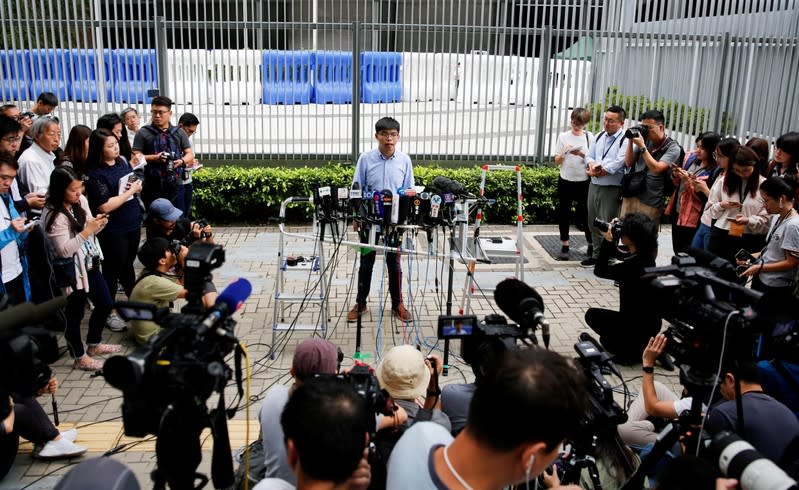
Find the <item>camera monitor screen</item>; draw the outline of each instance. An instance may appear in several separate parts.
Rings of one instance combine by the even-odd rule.
[[[438,334],[439,338],[457,338],[468,337],[472,335],[477,327],[477,316],[439,316],[438,323]]]

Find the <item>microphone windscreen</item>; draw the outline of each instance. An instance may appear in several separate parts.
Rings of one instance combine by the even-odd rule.
[[[543,301],[540,295],[532,288],[525,283],[515,278],[510,278],[502,281],[496,286],[494,297],[496,303],[499,307],[510,319],[519,324],[523,324],[525,313],[531,306],[543,312]]]
[[[252,292],[252,285],[247,279],[239,278],[226,287],[218,297],[215,304],[217,306],[224,305],[229,313],[237,311]]]
[[[60,309],[66,307],[67,301],[66,296],[60,296],[38,304],[28,302],[10,307],[0,313],[0,332],[11,329],[34,325],[47,319]]]

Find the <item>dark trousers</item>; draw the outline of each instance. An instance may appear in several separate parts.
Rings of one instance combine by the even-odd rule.
[[[178,193],[174,203],[175,206],[182,211],[185,218],[191,220],[191,211],[193,195],[193,183],[190,182],[183,185],[178,185]]]
[[[600,336],[600,341],[603,347],[616,356],[616,360],[621,363],[631,363],[640,362],[641,356],[649,338],[657,334],[661,325],[656,324],[648,325],[638,319],[631,318],[617,311],[600,308],[589,308],[585,314],[585,320],[589,327]]]
[[[672,227],[672,242],[674,254],[682,252],[687,252],[688,247],[690,247],[697,230],[697,227],[692,227],[682,226],[674,224]],[[673,214],[671,217],[674,223],[676,223],[678,216]]]
[[[18,305],[27,302],[25,293],[23,276],[24,270],[21,274],[7,283],[3,283],[8,299],[8,305]]]
[[[366,305],[368,296],[370,291],[373,268],[376,258],[376,251],[371,251],[361,255],[358,277],[358,286],[356,300],[359,305]],[[389,252],[384,254],[388,271],[389,283],[389,290],[393,309],[397,307],[401,304],[401,285],[402,277],[399,256],[395,253]],[[361,243],[366,243],[368,239],[368,233],[361,232]],[[378,233],[378,243],[380,243],[379,237]]]
[[[20,436],[35,444],[43,444],[52,440],[58,436],[59,432],[55,427],[36,399],[33,397],[24,397],[12,394],[15,404],[14,408],[15,414],[14,432]]]
[[[589,185],[590,180],[580,181],[569,181],[559,177],[558,180],[558,221],[561,242],[569,240],[569,229],[572,212],[572,205],[575,204],[574,222],[579,230],[584,232],[587,243],[591,244],[591,235],[590,230],[587,225],[587,204]]]
[[[729,236],[727,230],[723,230],[716,227],[712,227],[708,248],[710,252],[735,264],[735,256],[740,249],[744,249],[752,253],[760,252],[765,244],[765,235],[744,234],[739,237]]]
[[[104,231],[97,236],[103,252],[104,258],[102,269],[102,273],[112,298],[115,297],[118,283],[122,284],[126,294],[129,297],[135,282],[135,273],[133,265],[138,249],[140,238],[140,229],[122,234],[110,234]]]
[[[111,309],[113,301],[105,281],[101,272],[96,270],[88,271],[89,285],[88,297],[92,300],[94,307],[89,320],[89,326],[86,341],[88,345],[95,345],[100,343],[102,339],[102,332]],[[66,317],[66,329],[64,334],[71,356],[76,359],[84,355],[85,351],[81,338],[80,326],[84,316],[87,293],[83,290],[74,290],[67,298]]]

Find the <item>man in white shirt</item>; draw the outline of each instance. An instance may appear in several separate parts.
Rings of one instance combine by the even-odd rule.
[[[54,169],[55,151],[60,146],[61,132],[58,119],[51,117],[40,117],[34,123],[32,129],[34,143],[31,147],[24,151],[19,159],[19,181],[23,189],[23,193],[27,191],[31,192],[46,193],[49,185],[50,175]]]

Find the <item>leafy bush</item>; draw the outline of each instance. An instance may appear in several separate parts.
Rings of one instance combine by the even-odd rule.
[[[616,86],[610,86],[605,93],[604,100],[600,102],[587,104],[586,108],[592,113],[592,120],[589,124],[588,129],[596,134],[603,130],[601,122],[605,111],[611,105],[621,106],[627,113],[628,118],[634,120],[647,110],[656,109],[661,111],[666,118],[666,128],[692,135],[696,135],[709,130],[710,118],[710,109],[692,107],[673,100],[660,99],[652,100],[643,95],[633,96],[621,94]],[[722,115],[721,134],[732,134],[734,129],[734,121],[726,111]]]
[[[195,214],[219,223],[230,222],[264,223],[278,216],[281,203],[289,196],[311,196],[314,186],[329,185],[349,187],[354,169],[351,165],[330,164],[320,167],[283,168],[279,167],[239,167],[225,166],[205,169],[194,176]],[[526,223],[553,223],[556,217],[556,201],[558,169],[551,167],[524,167],[522,173],[523,177],[524,217]],[[515,172],[509,171],[488,172],[485,194],[487,198],[497,200],[496,204],[484,208],[485,221],[496,224],[515,224],[517,213],[517,185]],[[462,183],[473,193],[478,194],[481,171],[479,167],[444,168],[417,164],[413,167],[417,184],[428,186],[435,176],[442,175]],[[295,222],[309,222],[312,216],[310,205],[290,205],[287,210],[287,220]]]

